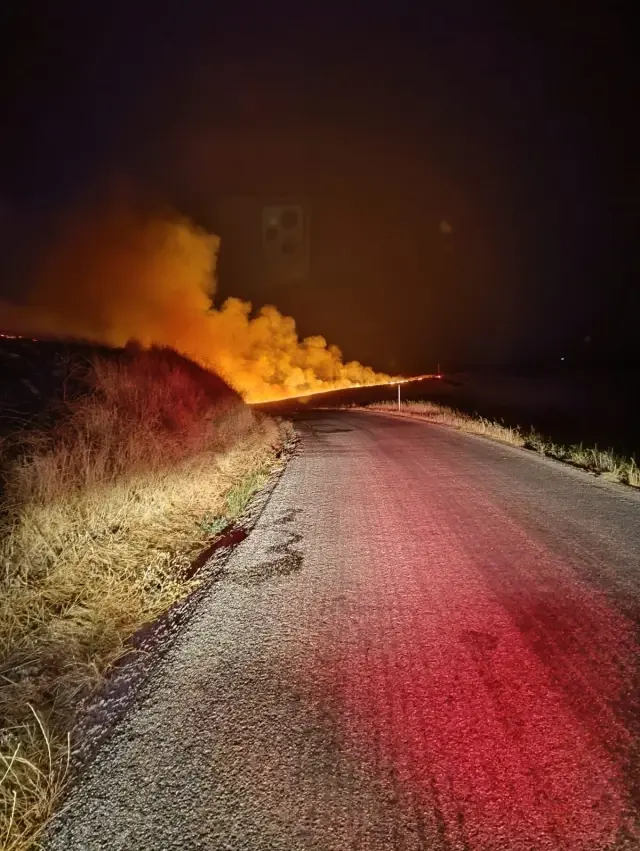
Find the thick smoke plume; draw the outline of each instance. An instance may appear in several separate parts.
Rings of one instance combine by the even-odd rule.
[[[356,362],[343,363],[340,350],[318,335],[299,340],[293,318],[282,316],[274,306],[264,306],[253,317],[251,303],[230,297],[218,309],[213,305],[219,240],[174,213],[141,212],[133,206],[113,203],[68,218],[36,269],[26,307],[1,307],[0,323],[1,329],[37,335],[75,337],[120,347],[134,340],[145,346],[158,345],[169,346],[216,371],[251,402],[357,385],[383,382],[390,379]]]

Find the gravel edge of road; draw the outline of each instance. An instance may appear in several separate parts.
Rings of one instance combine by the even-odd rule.
[[[237,542],[217,549],[197,572],[200,584],[153,621],[145,625],[133,635],[134,649],[111,669],[98,692],[80,704],[71,734],[71,740],[76,743],[72,749],[70,761],[70,779],[58,811],[64,809],[64,801],[83,773],[110,739],[116,727],[134,705],[138,692],[156,669],[168,651],[189,623],[202,601],[218,581],[224,577],[226,565],[237,546]],[[253,496],[244,512],[234,524],[234,529],[241,529],[249,536],[265,509],[291,457],[299,451],[299,437],[294,431],[294,436],[285,437],[281,454],[275,464],[264,487]],[[136,642],[137,634],[144,631],[144,637]]]

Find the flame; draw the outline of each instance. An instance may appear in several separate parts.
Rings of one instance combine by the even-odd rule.
[[[142,212],[132,204],[112,201],[66,217],[55,240],[37,265],[25,306],[3,305],[0,323],[7,332],[41,336],[67,336],[120,347],[134,340],[143,346],[160,345],[171,347],[217,372],[250,402],[268,401],[351,387],[385,383],[395,380],[355,361],[344,363],[340,349],[319,336],[298,339],[294,318],[283,316],[274,306],[263,306],[254,316],[251,303],[230,297],[218,309],[214,304],[219,239],[175,213]]]
[[[387,380],[387,376],[381,375],[382,380],[374,380],[366,384],[355,383],[347,385],[346,389],[351,389],[363,387],[386,386],[395,386],[424,380],[441,379],[442,375],[430,374],[416,376],[412,376],[404,378],[398,377]],[[293,399],[304,398],[334,391],[345,388],[329,386],[323,389],[298,393],[288,396],[277,396],[255,400],[249,400],[250,404],[257,403],[266,403],[282,401],[288,399]]]

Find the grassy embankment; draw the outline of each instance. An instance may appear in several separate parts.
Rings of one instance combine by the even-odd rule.
[[[126,639],[142,624],[153,619],[190,590],[196,581],[180,578],[191,561],[223,526],[243,511],[252,493],[265,482],[282,439],[276,421],[255,413],[214,377],[171,352],[144,352],[124,361],[96,357],[83,379],[86,391],[61,405],[54,426],[14,428],[0,444],[2,487],[0,522],[0,849],[18,851],[38,847],[38,836],[54,808],[68,777],[69,732],[80,701],[99,687],[110,665],[124,652]]]
[[[487,437],[513,446],[536,451],[541,455],[553,458],[602,476],[610,480],[630,485],[634,487],[640,487],[640,469],[635,460],[621,457],[612,451],[580,445],[564,446],[546,438],[534,430],[527,431],[479,416],[471,416],[449,407],[430,402],[403,402],[399,412],[396,402],[386,401],[367,405],[368,409],[417,417],[452,427],[458,430]]]

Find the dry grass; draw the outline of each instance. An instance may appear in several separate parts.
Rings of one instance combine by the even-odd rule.
[[[46,433],[22,432],[11,436],[1,448],[4,488],[0,530],[0,849],[18,851],[38,847],[37,836],[52,811],[66,778],[69,749],[67,734],[79,702],[99,686],[107,669],[121,655],[127,638],[142,624],[154,618],[194,586],[180,575],[216,531],[209,523],[226,523],[242,511],[253,492],[265,481],[281,438],[276,422],[254,413],[234,396],[216,397],[201,386],[196,373],[155,353],[143,353],[131,363],[96,360],[87,377],[93,392],[71,402],[57,426]]]
[[[564,446],[551,441],[533,430],[526,432],[520,428],[508,426],[501,422],[493,421],[477,416],[473,417],[451,408],[430,402],[403,402],[400,412],[396,402],[385,401],[366,406],[368,409],[413,416],[449,426],[465,432],[481,435],[514,446],[537,451],[542,455],[557,459],[602,476],[610,480],[640,488],[640,469],[633,458],[629,459],[618,456],[613,450],[602,450],[597,447],[586,447],[582,445]]]
[[[402,403],[401,411],[398,411],[397,402],[381,402],[366,406],[370,409],[392,413],[401,413],[405,415],[412,415],[452,427],[465,432],[477,434],[517,446],[525,446],[525,439],[519,429],[510,427],[500,423],[479,417],[473,417],[451,408],[430,402],[408,402]]]

